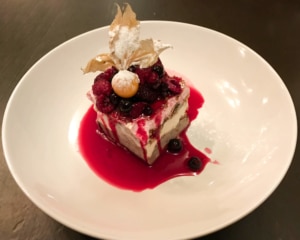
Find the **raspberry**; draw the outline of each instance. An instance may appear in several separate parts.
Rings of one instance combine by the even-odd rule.
[[[102,79],[105,79],[104,73],[100,73],[99,76],[98,74],[94,80],[94,84],[98,81]]]
[[[93,94],[98,96],[102,94],[108,95],[112,92],[112,88],[111,83],[107,80],[104,79],[104,78],[100,78],[93,84],[92,88]]]
[[[114,68],[116,67],[112,67],[108,69],[104,72],[107,77],[107,80],[111,81],[111,80],[116,73],[118,73],[118,69]]]
[[[174,94],[178,94],[182,92],[182,89],[180,83],[181,79],[177,77],[173,77],[167,80],[168,89]]]
[[[146,80],[147,82],[147,83],[151,84],[155,84],[159,79],[158,74],[154,72],[151,72]]]
[[[146,82],[147,82],[147,80],[149,77],[151,73],[151,68],[136,68],[135,72],[138,76],[140,80],[140,84],[142,84]]]
[[[131,112],[130,110],[130,115],[133,119],[138,117],[143,114],[143,112],[145,108],[147,105],[147,103],[143,102],[137,102],[133,104],[132,107]]]
[[[150,103],[155,101],[158,98],[159,94],[158,92],[152,89],[146,85],[144,84],[140,84],[138,91],[136,94],[136,97],[142,101],[145,101]]]
[[[108,81],[111,81],[113,77],[118,71],[115,67],[112,67],[110,68],[105,71],[101,73],[95,78],[94,82],[96,82],[101,79],[104,79]]]
[[[146,80],[149,85],[154,89],[156,89],[160,86],[161,82],[161,80],[156,72],[151,72],[149,75],[149,76]]]
[[[115,107],[110,101],[109,96],[103,94],[99,94],[101,95],[97,96],[96,102],[96,106],[98,110],[104,113],[108,113],[112,112],[115,108]]]

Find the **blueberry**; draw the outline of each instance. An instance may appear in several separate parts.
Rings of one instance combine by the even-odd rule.
[[[196,172],[200,170],[202,165],[201,160],[197,157],[194,156],[192,157],[188,160],[188,167],[189,167],[191,171]]]
[[[119,104],[119,108],[122,113],[127,113],[131,111],[132,107],[132,102],[130,100],[126,99],[122,99]]]
[[[180,152],[182,148],[182,144],[180,139],[171,139],[168,144],[167,147],[168,151],[172,153],[176,153]]]
[[[132,65],[128,68],[128,71],[135,73],[136,69],[136,66]]]
[[[146,116],[150,116],[153,112],[153,111],[150,105],[146,105],[143,111],[143,112]]]
[[[117,106],[120,100],[120,98],[117,94],[113,93],[109,96],[109,97],[112,104],[116,106],[116,104]]]
[[[164,74],[164,70],[162,66],[158,65],[154,65],[152,69],[153,71],[157,73],[160,78],[162,78]]]
[[[171,95],[169,90],[168,85],[166,82],[162,82],[160,86],[160,91],[163,98],[166,98],[170,96]]]

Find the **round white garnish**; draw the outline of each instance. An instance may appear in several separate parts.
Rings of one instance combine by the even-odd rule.
[[[127,70],[121,70],[113,77],[112,82],[112,87],[115,93],[119,96],[125,98],[129,98],[135,95],[138,90],[140,81],[137,75],[134,73]]]

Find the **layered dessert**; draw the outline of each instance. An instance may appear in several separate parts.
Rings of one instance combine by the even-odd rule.
[[[119,146],[128,150],[150,165],[155,161],[170,142],[170,140],[174,140],[189,124],[189,119],[187,115],[188,101],[190,90],[182,78],[168,74],[158,56],[165,50],[171,47],[169,44],[164,44],[160,41],[151,39],[140,40],[140,24],[130,6],[127,4],[124,10],[117,6],[117,13],[109,29],[109,53],[100,54],[88,62],[87,66],[83,69],[84,73],[101,71],[95,79],[91,89],[88,93],[88,97],[92,102],[97,113],[97,122],[99,126],[99,131],[105,138]],[[173,149],[176,149],[176,141],[173,141]]]

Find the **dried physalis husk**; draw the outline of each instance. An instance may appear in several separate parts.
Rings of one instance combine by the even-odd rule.
[[[130,60],[131,65],[139,65],[141,69],[142,68],[146,68],[151,66],[155,63],[156,63],[161,52],[162,52],[167,49],[172,47],[172,46],[168,44],[164,44],[161,42],[157,40],[149,39],[145,39],[147,40],[141,40],[140,42],[140,46],[131,57]]]
[[[84,73],[100,71],[104,71],[109,68],[115,65],[113,61],[110,56],[110,54],[99,54],[94,58],[89,61],[85,68],[82,68],[82,70]]]
[[[139,27],[140,22],[136,20],[136,14],[132,10],[129,4],[126,4],[124,11],[122,12],[119,6],[117,5],[118,10],[115,18],[110,26],[109,35],[110,36],[109,45],[111,56],[117,68],[121,70],[127,69],[130,65],[129,59],[140,46],[139,41],[140,30]]]
[[[139,25],[139,21],[136,20],[136,15],[129,4],[126,4],[125,8],[123,12],[118,4],[116,4],[117,8],[117,12],[115,17],[113,21],[110,26],[110,30],[112,30],[116,27],[121,26],[125,26],[129,28],[131,28],[135,27]]]
[[[161,52],[171,47],[170,45],[161,43],[160,41],[149,39],[143,40],[139,40],[140,29],[140,23],[136,19],[136,15],[131,8],[127,3],[123,12],[118,4],[117,7],[117,12],[115,17],[110,26],[109,35],[109,45],[110,53],[101,54],[92,59],[83,70],[84,73],[99,71],[104,71],[113,65],[119,70],[126,70],[132,65],[138,65],[142,68],[148,67],[154,64],[157,60]]]

